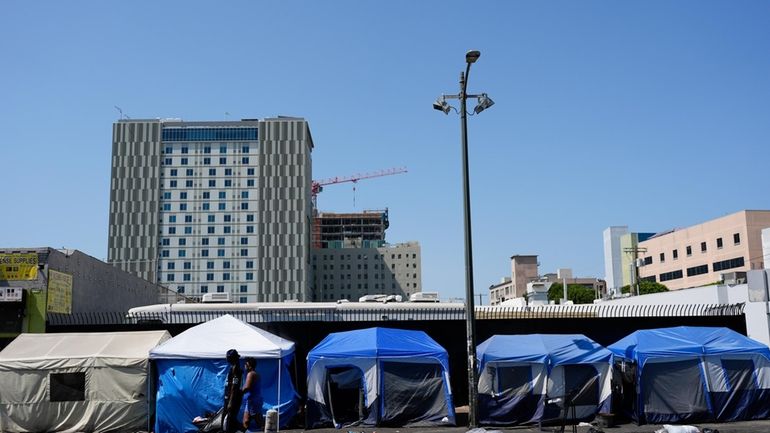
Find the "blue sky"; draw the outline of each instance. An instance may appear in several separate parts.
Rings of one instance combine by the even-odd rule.
[[[111,133],[119,105],[132,118],[178,117],[191,121],[293,115],[308,118],[314,139],[313,174],[317,179],[406,166],[410,173],[360,182],[354,194],[350,184],[327,187],[318,199],[320,210],[341,212],[389,207],[391,223],[387,236],[391,242],[418,240],[422,245],[423,287],[447,297],[463,297],[464,283],[459,118],[432,110],[431,103],[442,93],[455,93],[466,50],[479,49],[483,54],[471,72],[469,91],[488,93],[497,104],[469,122],[475,282],[477,293],[510,273],[509,257],[514,254],[539,254],[542,273],[569,266],[580,276],[603,276],[602,230],[611,225],[629,225],[633,231],[657,231],[690,225],[743,209],[768,209],[770,146],[770,3],[762,1],[512,2],[409,1],[55,2],[4,1],[0,7],[0,179],[4,198],[0,213],[0,246],[74,247],[102,259],[106,257]]]

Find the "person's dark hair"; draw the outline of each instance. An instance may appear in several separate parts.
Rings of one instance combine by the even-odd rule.
[[[246,364],[250,364],[253,368],[256,368],[257,362],[255,358],[253,357],[246,357],[244,361]]]
[[[227,361],[231,363],[237,362],[240,358],[240,356],[236,349],[231,349],[227,351],[226,356]]]

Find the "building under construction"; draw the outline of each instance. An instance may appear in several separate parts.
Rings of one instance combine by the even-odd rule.
[[[385,232],[389,225],[387,208],[383,210],[366,210],[360,213],[320,213],[315,216],[312,227],[312,246],[316,249],[339,248],[376,248],[385,245]]]

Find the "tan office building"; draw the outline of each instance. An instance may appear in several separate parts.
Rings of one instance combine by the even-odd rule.
[[[660,282],[672,290],[707,285],[721,280],[721,274],[733,272],[743,272],[753,269],[762,269],[764,265],[761,236],[761,230],[770,226],[770,210],[745,210],[687,228],[660,233],[640,243],[639,247],[647,250],[638,256],[643,259],[644,265],[639,268],[640,278]]]

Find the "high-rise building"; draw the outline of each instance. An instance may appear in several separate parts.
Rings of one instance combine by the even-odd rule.
[[[148,280],[161,283],[192,298],[211,292],[230,293],[236,302],[267,302],[293,299],[310,301],[311,157],[313,142],[305,119],[280,117],[261,120],[190,122],[178,120],[120,120],[113,125],[113,135],[108,262]]]
[[[611,226],[604,230],[603,235],[604,247],[605,278],[607,285],[607,290],[614,296],[619,296],[622,287],[633,283],[635,276],[635,260],[640,249],[639,244],[654,235],[654,233],[643,233],[629,232],[628,226]]]
[[[539,275],[538,268],[538,262],[537,255],[515,255],[511,257],[511,273],[512,287],[515,297],[523,297],[526,293],[526,287],[529,282],[537,280]]]

